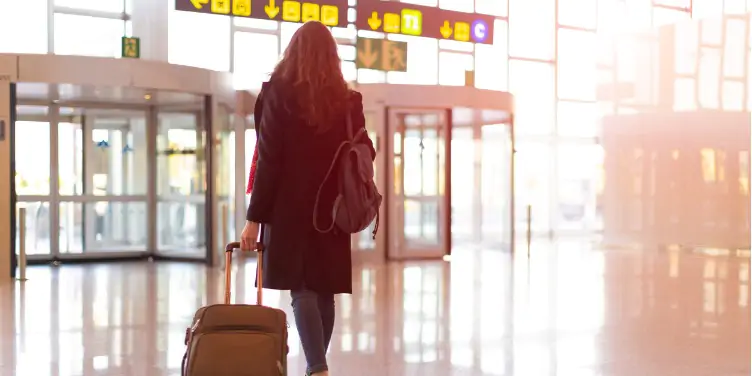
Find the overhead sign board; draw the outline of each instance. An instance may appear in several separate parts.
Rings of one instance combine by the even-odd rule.
[[[395,41],[383,39],[359,38],[358,37],[356,44],[357,55],[356,60],[356,67],[386,71],[394,71],[407,72],[407,42]]]
[[[422,6],[392,1],[366,1],[358,3],[355,27],[358,29],[439,39],[444,39],[485,44],[493,44],[493,29],[494,17],[475,13],[467,13],[444,10],[439,8]]]
[[[347,0],[311,0],[305,1],[281,0],[175,0],[175,9],[181,11],[259,19],[301,23],[313,20],[319,21],[326,26],[347,27],[347,18],[348,4]]]

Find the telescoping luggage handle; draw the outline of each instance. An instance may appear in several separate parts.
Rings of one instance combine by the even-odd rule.
[[[257,296],[257,304],[262,306],[263,292],[263,255],[264,247],[263,243],[264,233],[264,225],[261,223],[260,230],[260,238],[257,244],[257,268],[256,272]],[[232,256],[235,249],[240,249],[240,242],[232,242],[227,244],[225,250],[225,291],[224,304],[231,304],[231,276]]]

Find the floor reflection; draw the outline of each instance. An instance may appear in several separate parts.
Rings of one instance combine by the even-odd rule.
[[[555,375],[738,376],[750,374],[749,254],[709,252],[695,253],[592,250],[589,243],[563,241],[533,248],[529,259],[483,249],[465,248],[456,250],[451,262],[422,262],[359,267],[354,280],[355,295],[338,297],[337,307],[338,322],[330,351],[333,375],[497,375],[518,376]],[[0,376],[145,375],[179,375],[185,328],[197,307],[221,299],[221,272],[193,264],[166,263],[162,264],[128,263],[120,264],[30,268],[28,283],[0,289]],[[255,302],[253,261],[235,263],[233,299],[238,302]],[[304,363],[294,324],[290,334],[290,375],[303,375]],[[290,314],[288,293],[266,291],[265,304],[285,309]]]

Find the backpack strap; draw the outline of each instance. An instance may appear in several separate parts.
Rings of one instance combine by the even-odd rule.
[[[352,142],[347,140],[342,142],[335,153],[334,157],[324,178],[318,189],[315,200],[313,212],[313,225],[316,230],[321,233],[325,233],[329,232],[334,228],[335,224],[334,220],[338,205],[337,201],[335,201],[332,214],[332,221],[331,225],[327,228],[323,230],[319,227],[317,217],[319,204],[320,200],[320,196],[323,190],[324,185],[328,180],[333,171],[335,166],[344,147],[350,145]]]
[[[346,119],[347,139],[340,144],[335,154],[327,172],[323,180],[318,189],[315,200],[313,214],[313,225],[316,230],[321,233],[325,233],[329,232],[334,228],[336,215],[339,204],[339,198],[335,199],[332,212],[332,224],[327,228],[322,230],[319,226],[317,217],[320,198],[324,186],[331,175],[339,159],[340,154],[345,147],[351,145],[361,138],[361,136],[366,133],[365,129],[360,129],[357,134],[354,135],[352,128],[352,116],[350,112],[350,107],[348,104],[346,114]]]

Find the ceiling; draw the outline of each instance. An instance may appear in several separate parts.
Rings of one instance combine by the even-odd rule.
[[[41,104],[45,102],[62,104],[73,103],[112,104],[114,108],[120,105],[125,105],[130,107],[134,105],[158,105],[162,106],[171,105],[181,106],[192,105],[200,106],[203,102],[203,96],[198,94],[164,91],[158,91],[132,87],[99,87],[80,85],[63,84],[31,83],[24,82],[17,84],[17,96],[19,103],[27,103]]]

